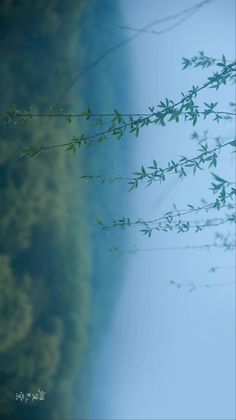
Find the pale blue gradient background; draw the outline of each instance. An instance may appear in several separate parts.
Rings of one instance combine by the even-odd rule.
[[[192,280],[197,283],[231,281],[236,278],[233,270],[220,270],[213,275],[208,272],[209,268],[216,265],[235,265],[235,254],[215,250],[210,252],[202,251],[184,251],[138,254],[128,258],[124,290],[117,306],[112,324],[97,361],[93,390],[92,418],[121,419],[179,419],[230,420],[235,419],[235,286],[229,286],[198,290],[191,294],[186,290],[178,290],[169,286],[169,280],[188,282]],[[167,96],[175,100],[193,85],[200,85],[211,73],[211,68],[203,71],[197,69],[181,71],[181,60],[183,56],[190,57],[202,49],[208,56],[235,58],[235,0],[216,0],[200,10],[180,26],[161,36],[144,34],[128,46],[133,69],[133,84],[129,87],[133,96],[133,109],[124,111],[145,112],[148,106],[156,104]],[[198,203],[202,197],[211,197],[207,189],[211,181],[208,175],[200,173],[195,178],[190,175],[184,183],[172,176],[161,186],[156,184],[147,189],[141,188],[132,192],[133,217],[155,218],[170,208],[173,202],[181,208],[187,203]],[[132,161],[127,164],[127,174],[143,165],[150,165],[154,157],[163,168],[171,158],[175,159],[183,153],[188,156],[196,155],[197,144],[188,139],[194,130],[191,125],[170,123],[167,127],[144,129],[135,144]],[[192,0],[123,0],[121,4],[127,25],[141,28],[151,21],[180,11],[196,3]],[[212,243],[215,229],[200,234],[191,233],[183,235],[159,233],[148,239],[137,232],[132,232],[128,246],[136,245],[141,248],[159,246]],[[203,92],[200,100],[220,100],[220,110],[226,110],[228,102],[235,99],[234,87],[230,86],[216,93],[212,90]],[[199,133],[209,128],[209,135],[235,135],[235,124],[216,124],[207,120],[197,125],[196,129]],[[226,154],[222,158],[222,165],[214,172],[234,178],[234,160]],[[118,29],[123,37],[131,34]]]

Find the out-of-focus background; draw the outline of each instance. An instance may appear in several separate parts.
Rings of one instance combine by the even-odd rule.
[[[191,250],[138,253],[135,249],[194,246],[214,242],[215,231],[211,230],[197,235],[193,233],[181,235],[161,233],[149,239],[136,230],[102,230],[96,224],[97,218],[109,223],[115,218],[124,216],[154,218],[169,209],[174,202],[180,207],[209,197],[210,176],[204,172],[183,182],[173,177],[161,186],[155,185],[130,192],[123,182],[107,184],[79,179],[82,175],[128,176],[142,165],[149,166],[155,158],[161,166],[183,154],[194,156],[199,145],[189,138],[196,129],[201,136],[207,129],[210,136],[235,136],[234,122],[219,124],[203,121],[193,129],[190,123],[171,124],[166,127],[151,127],[142,130],[137,140],[127,136],[118,142],[113,138],[89,148],[79,148],[75,154],[61,149],[41,153],[36,158],[20,157],[23,147],[66,142],[74,136],[104,129],[99,119],[35,117],[22,123],[0,125],[0,412],[2,419],[154,419],[235,420],[235,286],[213,287],[215,283],[233,283],[235,259],[234,252]],[[81,113],[90,107],[94,113],[111,113],[114,108],[125,113],[148,112],[148,106],[155,105],[167,96],[174,100],[193,85],[201,85],[212,72],[212,68],[181,71],[182,56],[190,57],[202,50],[210,56],[235,60],[235,2],[231,0],[206,1],[192,13],[176,16],[182,11],[195,5],[194,0],[123,0],[47,0],[1,0],[0,5],[0,63],[1,112],[14,105],[20,110],[33,106],[34,113]],[[224,111],[236,96],[231,85],[223,91],[202,93],[201,101],[219,100]],[[221,175],[233,178],[235,169],[234,156],[222,153]],[[136,31],[151,22],[168,16],[172,18],[152,27],[161,33],[140,33],[131,40]],[[170,281],[208,285],[189,293],[188,287],[170,287]],[[39,390],[46,392],[45,399],[33,401],[26,394],[38,394]],[[236,230],[230,226],[228,230],[223,227],[219,232],[231,238]],[[230,269],[219,269],[213,274],[208,271],[213,266],[225,266]]]
[[[78,178],[85,173],[114,170],[122,173],[129,151],[128,144],[121,148],[111,142],[104,147],[90,149],[85,152],[81,149],[76,155],[61,150],[43,154],[34,159],[20,158],[22,146],[65,142],[85,129],[83,120],[76,119],[70,123],[54,118],[35,118],[25,124],[1,125],[0,158],[0,296],[1,312],[0,351],[1,355],[0,368],[1,387],[0,394],[1,418],[18,419],[70,419],[75,414],[83,417],[88,415],[89,395],[91,377],[90,372],[122,285],[123,262],[111,260],[109,250],[115,238],[124,241],[124,236],[116,233],[104,236],[95,224],[96,217],[111,219],[117,210],[127,212],[127,203],[123,202],[118,185],[106,192],[97,185],[86,185]],[[0,3],[1,62],[0,69],[1,99],[1,113],[14,104],[19,110],[34,105],[36,112],[51,113],[60,95],[67,89],[74,77],[110,45],[116,44],[120,37],[115,27],[123,21],[119,2],[83,1],[11,1],[5,0]],[[85,112],[89,103],[98,112],[127,106],[129,78],[128,52],[124,51],[116,58],[108,57],[96,72],[84,77],[61,100],[65,112]],[[16,400],[16,393],[37,393],[39,389],[47,393],[45,399],[33,402]]]

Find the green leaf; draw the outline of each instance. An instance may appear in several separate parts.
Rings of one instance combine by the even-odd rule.
[[[72,151],[73,155],[74,154],[76,153],[76,148],[75,144],[72,144],[68,146],[69,147],[64,150],[67,151]]]
[[[147,175],[146,172],[145,168],[142,166],[141,169],[143,175],[146,176]]]
[[[213,173],[211,173],[212,175],[218,182],[223,183],[228,183],[228,181],[224,179]]]

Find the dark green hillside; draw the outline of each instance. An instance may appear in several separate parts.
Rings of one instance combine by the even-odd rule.
[[[112,143],[89,150],[81,150],[74,156],[61,150],[42,154],[33,159],[25,158],[18,159],[21,147],[39,144],[62,142],[85,129],[83,121],[74,121],[70,124],[58,119],[33,119],[24,124],[0,125],[0,347],[0,414],[2,419],[69,419],[75,412],[85,416],[89,411],[89,392],[92,364],[102,336],[107,327],[121,287],[120,277],[123,269],[106,250],[121,238],[117,233],[108,237],[93,225],[96,216],[108,219],[117,215],[116,205],[119,201],[119,213],[123,205],[120,200],[121,186],[107,189],[100,185],[88,185],[79,181],[80,174],[105,171],[121,172],[128,149]],[[47,112],[68,85],[78,70],[89,62],[91,55],[95,56],[107,46],[107,32],[121,19],[116,2],[94,1],[71,0],[67,2],[60,0],[39,0],[33,3],[29,0],[3,0],[0,4],[0,69],[1,111],[14,104],[20,109],[33,105],[37,111]],[[124,106],[125,96],[121,100],[116,63],[111,66],[109,59],[98,67],[97,71],[81,80],[63,99],[61,104],[65,110],[84,110],[90,101],[99,113],[115,106]],[[36,393],[39,388],[47,392],[45,401],[23,403],[14,400],[16,393]],[[114,31],[108,42],[116,42]]]

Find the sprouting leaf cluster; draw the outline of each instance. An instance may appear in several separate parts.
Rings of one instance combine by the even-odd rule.
[[[166,98],[156,105],[150,106],[147,113],[125,114],[114,108],[111,114],[97,114],[89,107],[85,112],[63,114],[61,108],[51,108],[52,116],[65,118],[68,123],[74,117],[81,117],[85,119],[95,121],[92,128],[98,129],[102,126],[103,130],[88,134],[84,133],[74,136],[70,140],[63,143],[31,146],[22,150],[24,156],[36,157],[40,153],[58,148],[75,153],[82,145],[86,148],[92,147],[111,138],[121,140],[125,134],[130,134],[136,138],[142,129],[152,124],[158,126],[165,127],[167,123],[173,122],[178,123],[181,119],[195,126],[200,118],[206,119],[210,117],[214,121],[218,123],[222,120],[232,120],[235,116],[235,103],[230,102],[230,110],[218,110],[219,103],[211,101],[205,102],[200,106],[197,100],[201,91],[208,88],[217,90],[228,83],[236,83],[236,62],[229,62],[224,55],[219,59],[208,57],[201,51],[198,55],[188,59],[183,57],[183,68],[198,67],[205,69],[214,65],[219,69],[211,74],[201,86],[194,86],[185,93],[181,92],[181,98],[176,101]],[[222,224],[235,222],[235,205],[234,201],[236,193],[232,180],[227,180],[212,171],[213,180],[210,188],[214,196],[214,200],[197,206],[188,203],[187,209],[181,210],[175,208],[156,219],[147,221],[140,218],[134,221],[127,217],[114,219],[111,225],[107,225],[99,220],[98,224],[104,229],[118,227],[123,229],[132,226],[138,226],[143,234],[150,237],[154,231],[169,231],[186,232],[192,229],[198,232],[209,226],[217,226]],[[207,131],[201,139],[195,130],[191,138],[198,141],[199,146],[197,155],[190,158],[184,155],[177,160],[171,159],[165,168],[160,167],[155,158],[147,169],[143,166],[131,176],[123,177],[119,175],[105,177],[101,175],[85,175],[80,178],[91,180],[97,180],[102,183],[112,183],[118,181],[127,181],[129,185],[129,191],[136,189],[144,181],[148,187],[155,182],[164,182],[169,175],[176,175],[182,179],[186,178],[191,171],[194,175],[200,170],[211,170],[217,167],[220,154],[223,149],[235,150],[236,140],[231,138],[227,142],[223,142],[221,137],[215,138],[216,146],[210,147]],[[45,114],[33,114],[31,107],[27,114],[13,106],[1,115],[1,122],[5,124],[18,121],[25,122],[24,119],[51,115]],[[185,220],[187,216],[204,211],[214,210],[219,211],[223,209],[228,212],[218,218],[199,220]]]
[[[89,135],[84,134],[72,137],[69,141],[59,144],[40,145],[40,151],[62,148],[75,152],[78,146],[90,147],[107,140],[112,137],[119,141],[124,137],[125,133],[131,134],[135,137],[138,137],[141,129],[152,124],[164,127],[168,122],[173,121],[177,123],[183,118],[194,126],[201,117],[205,119],[211,116],[213,120],[218,122],[223,119],[231,120],[235,116],[234,108],[230,111],[217,110],[217,102],[204,103],[204,108],[200,110],[196,100],[197,96],[200,91],[207,88],[212,88],[218,90],[221,85],[225,85],[228,82],[235,82],[235,76],[236,62],[228,63],[223,55],[222,60],[218,61],[215,58],[216,65],[220,67],[220,71],[212,74],[202,86],[194,86],[185,93],[181,92],[181,98],[176,102],[169,98],[161,101],[158,105],[150,106],[148,112],[144,114],[140,113],[134,114],[124,114],[115,108],[111,114],[97,114],[93,112],[90,106],[83,112],[74,114],[70,113],[66,114],[62,113],[62,108],[51,108],[52,114],[47,114],[33,113],[32,107],[28,110],[21,111],[14,106],[10,108],[4,113],[1,114],[1,122],[5,124],[20,122],[25,122],[35,117],[64,117],[68,123],[75,117],[82,117],[88,120],[95,117],[95,129],[102,125],[104,129],[93,134]],[[209,59],[201,54],[200,61],[195,58],[191,59],[196,67],[198,63],[209,63]],[[32,149],[28,149],[28,153],[31,158],[34,154]],[[189,63],[185,68],[191,65]],[[81,139],[77,141],[78,136]],[[200,64],[204,68],[204,64]]]

